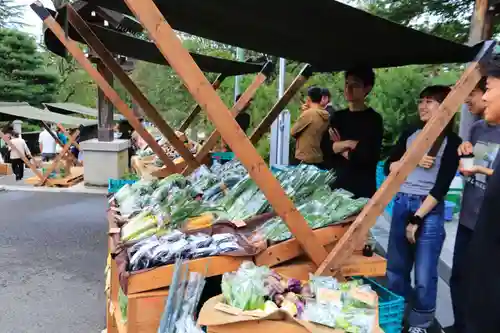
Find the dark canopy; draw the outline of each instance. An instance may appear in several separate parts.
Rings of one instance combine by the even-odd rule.
[[[137,38],[131,35],[107,28],[88,22],[94,32],[100,39],[109,51],[113,53],[132,58],[162,65],[168,65],[165,59],[157,48],[154,43]],[[263,67],[264,63],[257,63],[233,61],[214,57],[191,53],[194,59],[202,71],[206,72],[219,73],[229,76],[247,74],[259,72]],[[45,44],[50,51],[60,56],[66,56],[66,49],[49,28],[45,30],[44,36]],[[69,35],[72,39],[85,44],[83,39],[69,24]],[[65,7],[59,10],[56,18],[63,28],[65,25]],[[111,17],[112,12],[108,10],[106,13]],[[86,8],[82,7],[79,12]],[[53,16],[56,13],[52,12]]]
[[[375,16],[363,11],[333,0],[304,0],[293,2],[286,0],[261,0],[245,1],[223,0],[155,0],[155,2],[173,28],[184,32],[248,49],[310,64],[318,71],[328,72],[348,69],[354,66],[389,67],[413,64],[433,64],[459,62],[467,62],[473,59],[480,46],[469,47],[420,32]],[[88,0],[89,3],[127,14],[132,15],[123,0]]]

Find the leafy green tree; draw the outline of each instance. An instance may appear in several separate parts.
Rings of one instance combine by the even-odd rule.
[[[473,12],[474,0],[370,0],[361,0],[357,1],[361,7],[372,13],[398,23],[418,29],[441,37],[459,42],[466,42],[467,40],[471,16]]]
[[[22,32],[10,29],[0,28],[0,101],[20,101],[27,102],[33,105],[41,105],[41,103],[54,101],[57,85],[59,79],[56,72],[47,71],[45,62],[41,53],[37,50],[37,46],[33,38]]]

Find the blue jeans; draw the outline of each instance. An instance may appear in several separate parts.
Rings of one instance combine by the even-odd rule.
[[[416,244],[410,244],[406,237],[407,216],[415,213],[421,205],[426,196],[413,195],[398,193],[395,199],[392,218],[387,256],[387,274],[389,290],[405,298],[407,302],[413,305],[408,320],[410,327],[429,328],[433,322],[436,306],[438,274],[438,262],[445,236],[444,223],[444,204],[440,203],[424,218]],[[410,273],[415,264],[415,287],[412,288]]]
[[[465,320],[467,305],[466,296],[465,294],[468,287],[464,282],[464,270],[466,270],[466,254],[469,248],[469,245],[472,239],[474,232],[473,230],[459,223],[457,230],[453,258],[453,263],[450,281],[450,288],[455,321],[454,326],[457,333],[466,333],[465,324]]]

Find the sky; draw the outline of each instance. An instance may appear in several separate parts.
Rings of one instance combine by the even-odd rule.
[[[34,0],[16,0],[16,3],[26,6],[24,12],[24,21],[26,25],[19,29],[30,34],[34,36],[38,40],[40,39],[42,31],[42,26],[43,26],[42,22],[38,16],[33,12],[29,6]],[[50,9],[55,9],[51,0],[40,0],[42,4],[46,7]]]

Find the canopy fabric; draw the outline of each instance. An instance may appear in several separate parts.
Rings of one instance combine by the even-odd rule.
[[[42,110],[31,106],[27,103],[20,103],[0,102],[0,113],[16,117],[28,119],[48,122],[53,123],[59,123],[65,125],[70,125],[67,127],[77,127],[81,125],[87,126],[96,124],[98,122],[95,120],[73,117],[69,116],[51,112],[47,110]]]
[[[96,118],[98,117],[98,110],[84,106],[79,104],[73,103],[44,103],[44,106],[51,112],[59,114],[67,115],[76,113],[81,115],[88,116]],[[124,119],[123,115],[118,114],[114,114],[114,120],[118,121]]]
[[[287,0],[257,0],[251,1],[217,0],[154,0],[170,25],[175,29],[205,38],[280,57],[311,64],[316,71],[329,72],[344,70],[357,66],[369,66],[375,68],[419,64],[461,63],[471,61],[479,50],[481,45],[470,47],[430,35],[389,21],[334,0],[320,0],[291,2]],[[89,4],[97,5],[129,15],[132,15],[123,0],[88,0]]]
[[[123,33],[94,24],[88,22],[88,24],[110,52],[135,59],[141,60],[162,65],[168,65],[168,63],[154,43],[134,37],[129,34]],[[228,76],[249,74],[258,72],[264,67],[264,62],[255,63],[251,62],[242,62],[218,58],[195,53],[191,53],[195,61],[203,72],[220,73]],[[44,39],[46,47],[53,53],[63,57],[67,56],[67,50],[52,32],[49,28],[44,31]],[[81,37],[71,25],[68,25],[68,34],[74,40],[86,44],[85,40]],[[57,12],[56,19],[64,28],[66,16],[66,7],[63,7]],[[80,12],[85,9],[84,13],[88,12],[88,8],[84,7],[77,12]],[[111,13],[108,9],[107,14]],[[53,16],[56,14],[51,12]]]

